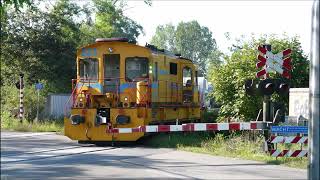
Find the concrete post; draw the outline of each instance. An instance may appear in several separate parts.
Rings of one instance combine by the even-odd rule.
[[[320,146],[319,140],[320,132],[319,101],[319,81],[320,77],[319,66],[320,62],[319,57],[319,1],[315,0],[313,5],[312,14],[312,20],[311,53],[310,69],[309,90],[309,134],[308,132],[309,137],[308,152],[309,156],[308,175],[308,180],[320,180],[320,163],[319,165],[320,159],[319,145]]]

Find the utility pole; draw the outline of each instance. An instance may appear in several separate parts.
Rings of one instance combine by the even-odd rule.
[[[309,154],[308,177],[309,180],[320,180],[320,159],[319,150],[320,142],[319,144],[320,128],[319,105],[319,81],[320,77],[319,66],[320,62],[319,57],[319,0],[314,0],[312,11],[312,19],[311,52],[310,72],[309,89],[309,118],[310,116],[309,123],[309,133],[308,131],[309,139],[308,150]]]

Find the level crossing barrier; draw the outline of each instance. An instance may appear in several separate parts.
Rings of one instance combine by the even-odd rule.
[[[308,130],[307,126],[271,126],[271,135],[269,139],[268,138],[268,143],[271,143],[275,145],[275,149],[270,149],[269,152],[272,157],[307,157],[308,155],[308,151],[304,149],[303,150],[303,145],[308,143],[308,137],[306,136],[308,132]],[[301,146],[300,150],[291,150],[287,149],[281,150],[277,148],[277,144],[279,143],[284,144],[300,144]],[[297,135],[292,135],[292,134],[296,134]]]
[[[115,133],[113,134],[122,133],[133,133],[142,132],[147,133],[168,132],[184,132],[205,131],[224,131],[231,130],[235,131],[248,130],[265,130],[269,129],[272,123],[268,122],[237,122],[233,123],[190,123],[179,125],[150,125],[142,126],[131,128],[107,128],[106,132],[109,133]]]

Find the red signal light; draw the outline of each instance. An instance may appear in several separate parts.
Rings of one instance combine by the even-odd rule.
[[[259,92],[263,95],[271,95],[273,94],[275,90],[275,86],[274,82],[270,79],[266,79],[261,81],[260,82],[258,86]]]
[[[287,83],[281,82],[283,83],[280,83],[276,89],[277,93],[280,95],[285,95],[289,93],[289,85]]]

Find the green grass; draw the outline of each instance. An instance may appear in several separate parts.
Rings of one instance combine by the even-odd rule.
[[[257,134],[255,135],[247,133],[227,135],[219,134],[211,134],[204,132],[197,133],[185,133],[163,134],[154,135],[146,138],[142,141],[145,145],[153,147],[160,147],[175,148],[179,150],[188,151],[198,153],[202,153],[220,156],[231,157],[241,159],[253,160],[265,162],[269,164],[285,165],[291,167],[304,169],[307,168],[308,160],[306,157],[302,158],[294,158],[284,157],[278,158],[272,157],[268,154],[264,152],[263,147],[264,140],[262,136]],[[278,144],[278,149],[300,149],[300,145],[282,145]]]
[[[1,114],[1,130],[10,130],[14,131],[31,132],[56,132],[60,134],[63,134],[64,128],[63,123],[63,119],[53,120],[45,120],[37,122],[33,122],[33,123],[26,121],[28,120],[24,120],[22,121],[24,122],[20,123],[19,119],[12,118],[7,114]]]

